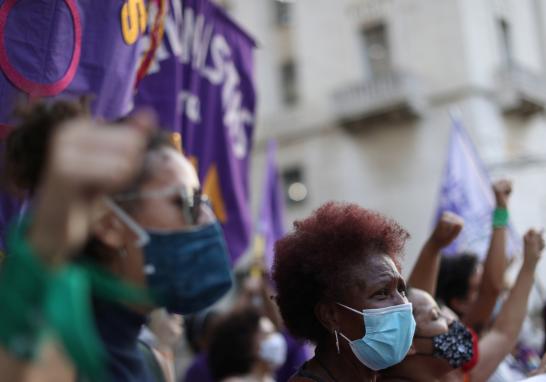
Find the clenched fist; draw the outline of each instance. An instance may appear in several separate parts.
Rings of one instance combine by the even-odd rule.
[[[444,212],[438,221],[434,230],[429,240],[433,244],[439,249],[445,248],[453,242],[457,237],[460,233],[463,228],[464,224],[464,220],[457,215],[451,212]]]
[[[496,206],[502,208],[507,208],[508,203],[512,190],[512,182],[508,180],[499,180],[493,184],[492,188],[495,195],[496,202]]]
[[[540,260],[541,254],[545,246],[545,240],[544,242],[543,231],[539,232],[531,228],[524,236],[524,259],[523,266],[527,267],[530,269],[534,270],[539,260]]]

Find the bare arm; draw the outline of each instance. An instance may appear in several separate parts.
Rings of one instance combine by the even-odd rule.
[[[514,286],[511,291],[492,327],[491,331],[484,335],[479,342],[479,359],[478,363],[471,373],[471,380],[474,382],[485,382],[491,375],[506,356],[510,353],[517,342],[518,336],[527,311],[528,298],[534,281],[535,270],[541,253],[544,248],[544,240],[541,234],[531,229],[525,236],[525,259]]]
[[[40,356],[31,366],[27,363],[11,356],[0,347],[0,369],[2,373],[0,376],[0,381],[35,382],[48,382],[52,381],[59,382],[72,382],[76,381],[76,374],[70,363],[65,357],[58,347],[51,343],[45,344]]]
[[[0,370],[2,370],[2,378],[5,378],[6,381],[26,381],[28,376],[29,369],[28,364],[13,357],[8,353],[0,347]]]
[[[468,313],[463,319],[466,324],[475,329],[478,333],[489,323],[490,317],[493,311],[498,297],[504,286],[504,275],[507,267],[506,248],[506,236],[507,227],[494,227],[487,256],[484,264],[484,268],[482,280],[477,298]],[[507,208],[508,200],[512,190],[512,186],[510,182],[505,180],[501,180],[493,185],[493,190],[495,194],[497,208]]]
[[[433,296],[435,295],[440,264],[440,251],[452,243],[462,230],[464,223],[462,219],[455,214],[446,211],[441,217],[429,239],[426,242],[420,253],[416,263],[409,278],[409,285],[414,288],[422,289]]]

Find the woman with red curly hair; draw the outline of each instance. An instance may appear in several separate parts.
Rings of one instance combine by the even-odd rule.
[[[377,213],[352,204],[330,202],[322,206],[309,217],[294,223],[294,230],[276,243],[273,276],[278,291],[277,302],[286,325],[293,335],[317,344],[314,358],[307,363],[291,378],[290,382],[319,381],[375,381],[379,370],[385,369],[398,363],[405,357],[411,345],[415,328],[411,305],[407,300],[405,282],[400,273],[400,256],[409,234],[395,222]]]

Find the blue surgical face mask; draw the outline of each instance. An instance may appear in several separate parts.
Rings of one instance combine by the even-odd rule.
[[[228,292],[231,287],[232,282],[226,246],[221,228],[217,221],[192,227],[187,229],[171,231],[164,231],[144,230],[124,211],[110,200],[109,205],[119,218],[133,230],[138,238],[137,244],[143,248],[145,264],[144,271],[146,275],[148,285],[157,304],[167,309],[170,313],[187,314],[199,311],[212,305]]]
[[[410,348],[412,343],[416,325],[412,312],[412,304],[410,303],[392,306],[385,308],[364,310],[361,312],[339,303],[337,304],[364,317],[365,334],[363,338],[355,340],[351,340],[340,332],[341,336],[348,341],[354,354],[360,362],[370,369],[375,371],[385,369],[401,362],[405,357]]]

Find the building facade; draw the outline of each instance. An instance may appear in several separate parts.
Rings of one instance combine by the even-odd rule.
[[[255,207],[259,205],[265,162],[265,142],[273,137],[279,143],[278,157],[285,184],[287,206],[286,227],[328,200],[351,201],[382,212],[396,219],[411,232],[412,238],[407,247],[405,274],[411,269],[418,251],[431,229],[438,199],[441,178],[446,159],[452,114],[460,119],[471,136],[493,179],[504,175],[514,180],[515,188],[511,206],[515,227],[522,235],[529,226],[546,226],[546,87],[545,83],[546,35],[546,0],[296,0],[292,2],[273,0],[225,0],[224,4],[235,19],[257,38],[256,67],[259,105],[252,173],[252,192]]]

